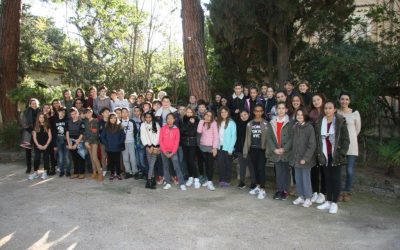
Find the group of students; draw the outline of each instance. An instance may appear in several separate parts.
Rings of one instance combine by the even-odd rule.
[[[322,93],[311,94],[308,81],[301,81],[296,92],[294,82],[286,81],[284,91],[276,91],[271,87],[264,85],[259,89],[253,85],[246,90],[241,83],[235,83],[233,95],[227,97],[217,94],[214,101],[209,104],[190,95],[189,105],[179,105],[175,109],[171,104],[171,98],[161,90],[155,99],[152,89],[142,95],[131,94],[126,100],[124,90],[112,91],[109,98],[105,85],[98,89],[91,86],[89,99],[82,88],[78,88],[73,99],[70,90],[64,91],[62,100],[54,100],[51,105],[44,105],[40,110],[38,100],[32,98],[23,116],[24,133],[31,135],[34,152],[34,173],[29,175],[30,180],[39,178],[38,170],[42,156],[45,170],[40,178],[44,179],[55,173],[55,166],[59,167],[59,176],[81,179],[85,178],[85,170],[88,165],[92,165],[92,178],[102,182],[109,170],[109,180],[122,179],[122,170],[125,178],[146,179],[145,188],[155,189],[157,184],[162,185],[165,190],[170,189],[175,182],[182,191],[190,187],[197,189],[203,186],[209,190],[214,191],[214,165],[218,168],[219,187],[230,187],[234,157],[239,161],[239,188],[244,190],[246,173],[248,168],[251,181],[249,194],[261,199],[266,198],[266,160],[273,162],[276,181],[276,192],[272,198],[279,200],[287,200],[291,183],[295,184],[298,197],[292,203],[308,208],[314,203],[320,204],[317,208],[335,214],[338,210],[337,201],[350,201],[355,163],[358,153],[357,136],[361,129],[360,113],[350,108],[351,94],[343,92],[339,97],[340,109],[336,105],[336,101],[327,100]],[[26,149],[27,173],[31,172],[31,149],[29,139],[20,144]],[[346,166],[346,183],[342,190],[341,175],[342,166]]]

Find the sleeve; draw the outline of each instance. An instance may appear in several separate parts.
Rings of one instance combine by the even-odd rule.
[[[99,115],[98,105],[97,98],[93,100],[93,112],[97,115]]]
[[[79,134],[82,135],[85,133],[85,123],[82,121],[80,124],[79,130]]]
[[[308,132],[309,136],[308,138],[307,149],[304,154],[302,158],[303,159],[308,163],[312,161],[311,160],[314,155],[316,148],[316,140],[314,130],[311,125],[309,128],[308,126]]]
[[[249,123],[250,124],[249,122],[246,126],[245,139],[243,147],[243,157],[246,158],[247,158],[249,149],[249,145],[250,143],[248,137],[249,139],[248,133],[250,133]]]
[[[266,151],[267,155],[270,155],[274,153],[273,151],[276,149],[276,146],[274,142],[274,133],[272,127],[269,122],[267,132],[267,149]]]
[[[348,130],[346,122],[344,121],[341,128],[341,137],[339,138],[340,142],[340,154],[342,155],[346,155],[348,151],[350,142]]]
[[[285,151],[286,152],[287,152],[291,151],[293,143],[293,124],[294,123],[290,122],[285,126],[288,126],[288,140],[284,147],[283,147]]]
[[[107,138],[106,134],[106,130],[104,127],[100,136],[100,142],[105,145],[107,144],[106,141],[107,143],[106,138],[107,140],[106,136]]]
[[[200,120],[200,121],[197,127],[197,133],[202,134],[203,133],[204,125],[204,120]]]
[[[232,120],[231,122],[230,120],[231,126],[230,135],[231,139],[230,142],[231,144],[229,146],[228,151],[231,155],[232,154],[237,138],[236,136],[237,132],[236,123]]]
[[[355,125],[357,136],[360,133],[361,129],[361,119],[360,114],[357,110],[355,113],[356,117],[355,121]]]
[[[211,125],[213,141],[212,146],[213,144],[213,148],[217,149],[219,145],[219,135],[217,125],[215,121],[211,124]]]
[[[125,132],[123,128],[121,128],[119,132],[120,133],[119,140],[119,145],[124,145],[126,137],[126,136]]]
[[[141,141],[144,146],[148,146],[149,144],[149,142],[147,140],[147,134],[146,134],[147,132],[145,128],[145,124],[143,123],[142,122],[140,129],[140,137]]]
[[[164,131],[164,127],[160,129],[160,133],[159,140],[160,148],[161,152],[165,153],[164,141],[163,137]]]
[[[180,132],[178,127],[177,130],[177,131],[174,142],[173,141],[172,153],[175,154],[177,153],[179,147],[180,139]]]

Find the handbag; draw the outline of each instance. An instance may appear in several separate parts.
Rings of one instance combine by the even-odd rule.
[[[77,146],[77,150],[78,154],[82,157],[80,158],[86,159],[86,156],[88,152],[87,151],[86,147],[85,147],[83,142],[79,142],[81,143]],[[73,139],[72,139],[71,140],[75,145],[77,140]]]
[[[21,140],[20,147],[27,149],[32,149],[32,147],[31,143],[32,137],[31,133],[26,130],[25,128],[22,132],[22,136]]]

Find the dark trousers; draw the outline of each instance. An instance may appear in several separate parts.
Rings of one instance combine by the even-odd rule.
[[[326,188],[325,179],[325,175],[323,170],[323,166],[319,166],[317,165],[312,168],[311,169],[311,178],[312,188],[313,192],[322,193],[322,194],[326,194]]]
[[[84,159],[78,154],[78,150],[76,149],[74,150],[70,150],[71,155],[74,167],[74,174],[84,174],[85,172],[85,159]]]
[[[56,158],[57,156],[54,150],[54,146],[48,146],[50,147],[49,151],[50,161],[50,170],[48,171],[53,172],[55,172],[55,168],[57,164],[57,158]]]
[[[203,157],[203,152],[201,152],[201,150],[197,147],[196,153],[197,159],[197,163],[198,167],[199,175],[204,175],[205,164],[204,155]]]
[[[265,169],[266,160],[265,155],[265,150],[257,148],[251,148],[249,152],[249,156],[253,166],[255,175],[256,183],[257,184],[261,186],[259,187],[265,189],[266,176]]]
[[[32,167],[32,149],[25,149],[26,161],[27,171],[30,172]]]
[[[109,163],[109,167],[111,172],[111,174],[115,174],[120,175],[121,173],[121,152],[107,152],[108,156]]]
[[[195,146],[183,146],[183,150],[184,160],[186,163],[187,168],[188,172],[188,177],[192,177],[197,178],[198,176],[195,161],[196,151],[197,153],[197,147]]]
[[[212,181],[213,178],[214,158],[212,154],[212,153],[207,152],[203,152],[202,154],[205,164],[205,170],[208,181]]]
[[[164,176],[163,170],[163,166],[161,158],[161,155],[160,154],[158,155],[157,156],[154,168],[155,170],[154,169],[155,173],[155,176]]]
[[[341,190],[341,167],[340,165],[336,166],[332,166],[332,159],[329,155],[328,164],[328,166],[323,166],[323,170],[325,174],[326,190],[326,200],[329,201],[336,203],[340,194]]]
[[[233,162],[232,155],[228,155],[230,154],[226,151],[222,150],[218,150],[217,159],[217,163],[219,171],[219,177],[220,181],[227,182],[225,183],[230,183],[232,175],[232,168]]]
[[[38,171],[40,164],[41,158],[43,158],[44,166],[44,170],[48,172],[49,170],[49,153],[50,151],[48,147],[46,150],[41,150],[36,147],[34,149],[35,153],[34,160],[34,171]]]
[[[276,175],[277,189],[277,190],[282,192],[283,191],[287,192],[289,190],[290,184],[290,180],[291,178],[290,173],[290,169],[289,162],[277,161],[279,162],[275,162]]]

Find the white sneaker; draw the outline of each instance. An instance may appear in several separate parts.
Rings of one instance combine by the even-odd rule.
[[[103,171],[103,177],[105,177],[107,173],[107,171]]]
[[[29,175],[28,179],[31,180],[37,179],[39,176],[35,171],[33,174]]]
[[[328,201],[326,201],[321,205],[317,206],[317,209],[322,210],[330,209],[331,205],[332,204]]]
[[[193,177],[189,177],[188,181],[186,182],[186,186],[190,187],[191,186],[193,185]]]
[[[266,195],[266,193],[264,189],[260,189],[260,191],[258,193],[257,198],[260,199],[265,199]]]
[[[201,186],[200,182],[198,178],[194,178],[194,187],[195,189],[199,189]]]
[[[207,181],[203,183],[202,186],[204,187],[208,187],[208,181]]]
[[[187,189],[185,185],[180,185],[180,190],[184,191],[188,190]]]
[[[292,202],[294,205],[300,205],[304,203],[305,202],[302,196],[300,196]]]
[[[329,213],[332,214],[336,214],[338,210],[338,206],[337,203],[334,203],[332,202],[329,209]]]
[[[311,199],[311,202],[315,203],[317,201],[318,197],[318,193],[316,192],[314,192]]]
[[[320,192],[316,201],[316,203],[321,204],[325,202],[325,195],[321,193]]]
[[[164,185],[166,186],[163,187],[164,190],[167,190],[171,188],[171,184],[168,183]]]
[[[303,204],[302,206],[306,208],[310,207],[312,204],[311,200],[310,199],[306,199]]]
[[[260,191],[260,190],[259,186],[255,186],[257,187],[255,188],[250,191],[249,192],[250,195],[255,195],[259,193]]]
[[[213,191],[215,190],[215,188],[212,182],[213,181],[208,181],[207,184],[208,182],[207,188],[208,190]]]
[[[48,178],[47,172],[45,172],[41,175],[41,179],[45,180],[46,179]]]

